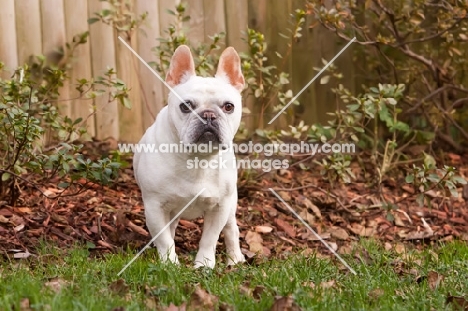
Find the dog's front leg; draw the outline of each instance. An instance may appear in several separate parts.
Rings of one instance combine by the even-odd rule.
[[[226,247],[227,257],[227,265],[233,265],[245,261],[244,255],[242,253],[240,247],[239,234],[239,230],[236,219],[237,199],[231,211],[227,222],[223,230]]]
[[[176,264],[179,264],[178,258],[175,252],[175,244],[171,229],[169,226],[163,231],[162,230],[171,220],[170,213],[161,208],[160,202],[153,198],[144,198],[146,223],[152,237],[154,237],[159,234],[158,238],[154,242],[154,244],[157,248],[160,257],[163,262],[169,261]],[[174,227],[174,231],[176,225],[172,224]]]
[[[206,212],[204,216],[204,224],[202,236],[200,241],[199,250],[196,256],[195,261],[195,268],[205,266],[210,268],[214,268],[215,264],[215,255],[217,242],[219,238],[221,231],[227,222],[228,214],[226,211],[222,209],[216,209],[212,211]]]

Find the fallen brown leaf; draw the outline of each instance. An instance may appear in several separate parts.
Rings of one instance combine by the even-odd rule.
[[[398,254],[402,254],[406,253],[406,247],[405,245],[401,243],[397,243],[394,247],[396,253]]]
[[[303,209],[299,214],[300,217],[304,220],[310,225],[313,225],[315,223],[315,219],[314,215],[310,214],[306,209]]]
[[[149,236],[149,233],[143,228],[135,224],[131,221],[128,221],[128,226],[131,230],[144,236]]]
[[[272,231],[273,229],[272,227],[263,225],[261,226],[256,226],[255,228],[255,232],[262,233],[268,233]]]
[[[265,287],[261,285],[258,285],[253,289],[252,294],[253,298],[260,300],[261,298],[261,296],[266,289]]]
[[[4,216],[0,214],[0,223],[5,223],[5,224],[9,222],[9,219]]]
[[[342,240],[347,240],[349,239],[349,235],[347,231],[342,228],[338,227],[331,227],[328,231],[330,232],[331,236],[337,239]]]
[[[62,289],[63,288],[68,285],[68,282],[65,280],[58,278],[53,278],[46,282],[45,281],[44,286],[48,288],[57,293],[61,291]]]
[[[271,311],[298,311],[302,310],[295,302],[292,296],[285,296],[287,297],[280,296],[276,296],[273,304],[270,310]]]
[[[30,302],[28,298],[22,298],[20,301],[20,311],[31,311],[32,309],[30,307]]]
[[[129,287],[126,283],[124,279],[119,279],[113,282],[109,285],[109,289],[116,294],[122,296],[129,292]]]
[[[310,209],[315,215],[317,218],[322,219],[322,215],[320,209],[314,204],[306,197],[302,195],[298,195],[295,199],[296,203],[300,206],[307,208],[305,209]]]
[[[455,308],[458,310],[463,310],[468,311],[468,301],[465,297],[453,296],[449,295],[446,299],[446,304],[448,304],[450,303],[457,307]]]
[[[374,300],[379,298],[385,294],[384,290],[379,288],[377,288],[372,290],[368,293],[368,295],[369,297],[373,299],[374,299]]]
[[[18,232],[22,231],[25,227],[25,225],[23,224],[21,224],[19,225],[15,227],[14,226],[14,231],[17,232]]]
[[[254,253],[259,253],[263,254],[263,240],[260,234],[256,232],[250,231],[248,231],[245,236],[245,240],[249,246],[249,250]]]
[[[331,280],[329,281],[325,281],[320,283],[320,287],[324,289],[326,289],[330,288],[335,287],[336,283],[336,281],[335,280]]]
[[[316,286],[314,282],[310,281],[305,281],[307,282],[303,282],[302,285],[302,286],[307,287],[311,289],[315,289]]]
[[[195,291],[192,294],[190,298],[189,302],[187,306],[187,310],[215,310],[215,306],[218,304],[219,298],[216,296],[209,293],[198,285],[195,287]]]
[[[437,289],[444,278],[444,276],[434,271],[429,271],[427,278],[429,287],[433,290]]]
[[[419,231],[413,231],[411,232],[410,232],[406,235],[405,240],[420,240],[428,238],[433,236],[433,232]]]
[[[285,201],[287,202],[291,201],[291,197],[289,193],[285,191],[278,191],[278,195]]]
[[[177,306],[172,303],[165,309],[163,310],[166,311],[185,311],[186,309],[186,305],[184,302],[181,306]]]
[[[246,296],[251,296],[251,288],[247,285],[249,284],[241,284],[239,288],[239,292]]]
[[[296,234],[295,230],[292,226],[282,219],[281,218],[277,218],[275,221],[278,227],[288,234],[291,238],[295,238]]]

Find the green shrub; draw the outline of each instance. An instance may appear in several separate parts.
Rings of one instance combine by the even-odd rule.
[[[85,179],[87,183],[96,182],[107,184],[115,178],[120,164],[107,157],[94,162],[85,158],[80,152],[84,146],[76,141],[89,138],[83,118],[73,119],[60,113],[58,107],[60,91],[68,77],[65,64],[60,68],[46,63],[44,57],[38,56],[32,64],[19,67],[11,79],[0,80],[0,142],[0,199],[14,205],[19,197],[20,184],[26,182],[42,193],[45,183],[53,181],[69,195],[86,189],[86,184],[76,182],[81,179]],[[93,99],[97,96],[107,95],[109,102],[116,100],[128,105],[127,90],[124,83],[116,78],[113,69],[109,69],[103,77],[99,77],[95,80],[79,79],[77,88],[83,98]],[[83,33],[81,43],[86,42],[87,35]]]

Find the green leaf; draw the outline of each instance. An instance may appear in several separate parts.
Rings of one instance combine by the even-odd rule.
[[[372,93],[379,94],[379,90],[377,88],[373,87],[371,87],[370,90]]]
[[[392,132],[396,130],[402,132],[406,133],[410,131],[410,129],[409,125],[403,122],[399,121],[398,121],[390,127],[390,129]]]
[[[73,123],[73,125],[77,125],[78,123],[82,122],[83,118],[80,117],[76,119]]]
[[[283,75],[283,74],[279,76],[279,83],[282,84],[288,84],[289,82],[289,81],[286,76],[287,75]]]
[[[452,177],[453,182],[457,184],[461,184],[463,185],[467,184],[467,181],[463,178],[459,176],[456,176]]]
[[[255,131],[257,135],[261,137],[265,137],[265,134],[263,130],[261,129],[256,129]]]
[[[429,168],[431,168],[435,167],[436,163],[435,159],[430,155],[425,153],[424,154],[424,159],[423,161],[425,166]]]
[[[394,215],[390,212],[387,212],[386,219],[391,222],[393,222],[395,219]]]
[[[450,192],[452,197],[456,198],[458,197],[458,193],[457,189],[449,189]]]
[[[130,109],[132,108],[131,102],[128,97],[121,97],[120,99],[121,103],[125,108]]]
[[[353,111],[355,111],[359,109],[360,108],[360,104],[349,104],[351,105],[347,105],[348,110],[352,112]]]
[[[386,99],[388,104],[395,106],[397,103],[397,101],[393,98],[388,98]]]
[[[87,21],[89,25],[90,23],[90,25],[99,21],[101,20],[98,18],[89,18]]]
[[[406,184],[407,183],[412,184],[414,181],[414,175],[412,174],[408,175],[405,177]]]
[[[243,107],[242,109],[242,113],[246,114],[250,114],[251,112],[249,108],[247,107]]]
[[[11,174],[7,172],[4,172],[2,175],[1,180],[3,181],[7,181],[11,176]]]
[[[62,182],[58,184],[58,187],[63,189],[68,187],[69,185],[70,184],[66,182]]]
[[[441,178],[436,174],[429,174],[427,177],[428,180],[434,183],[438,183],[439,182]]]
[[[420,194],[416,197],[416,201],[420,207],[423,207],[424,203],[424,194],[422,193]]]
[[[324,76],[323,76],[320,81],[320,84],[327,84],[329,81],[330,80],[330,76],[328,75]]]

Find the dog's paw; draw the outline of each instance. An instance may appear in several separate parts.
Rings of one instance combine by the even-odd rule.
[[[232,256],[228,256],[227,260],[227,264],[228,266],[232,266],[237,264],[242,263],[246,261],[244,255],[242,253]]]
[[[214,260],[210,260],[205,258],[203,261],[199,260],[195,260],[194,267],[196,269],[203,267],[204,267],[208,268],[213,269],[215,265],[215,261]]]
[[[159,255],[159,257],[161,262],[167,264],[172,264],[177,265],[181,264],[179,262],[178,256],[174,253],[175,254]]]

